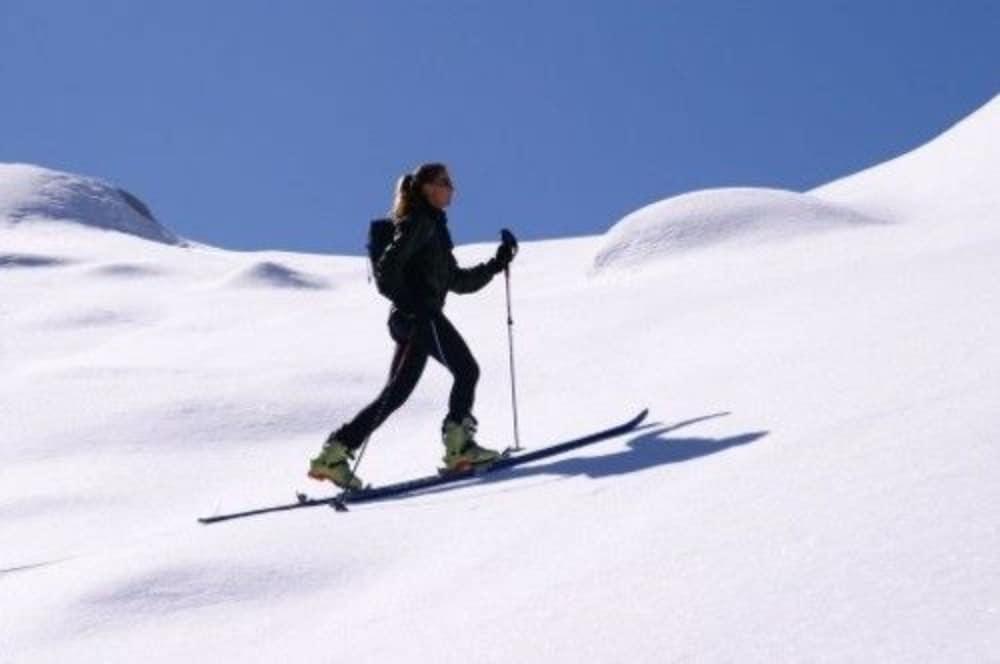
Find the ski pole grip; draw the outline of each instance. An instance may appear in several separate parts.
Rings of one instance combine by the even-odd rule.
[[[501,242],[509,246],[513,249],[514,254],[516,254],[518,250],[518,243],[516,238],[512,232],[508,229],[505,228],[501,230]]]
[[[519,247],[518,242],[512,231],[506,228],[501,230],[501,241],[503,245],[510,247],[511,251],[511,260],[517,255]],[[510,268],[509,263],[504,266],[504,271],[509,280]]]

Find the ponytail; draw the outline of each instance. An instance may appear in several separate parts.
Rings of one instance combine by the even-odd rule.
[[[436,178],[441,173],[447,170],[443,163],[423,163],[413,172],[402,175],[397,181],[392,209],[390,214],[396,223],[409,215],[420,202],[426,203],[422,190],[422,186]]]
[[[409,194],[412,192],[412,186],[414,178],[413,173],[405,173],[400,179],[399,185],[398,189],[402,192]]]

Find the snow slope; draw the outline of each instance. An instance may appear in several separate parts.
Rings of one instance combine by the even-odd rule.
[[[323,493],[303,473],[328,431],[374,396],[384,381],[392,349],[384,329],[385,307],[368,283],[361,258],[174,246],[76,224],[0,224],[0,438],[0,662],[218,661],[650,661],[997,661],[1000,656],[1000,536],[996,403],[1000,403],[999,207],[979,179],[948,183],[934,163],[935,145],[990,145],[999,110],[995,101],[922,150],[805,196],[767,191],[711,192],[649,210],[643,223],[618,224],[607,236],[525,243],[512,274],[522,437],[530,448],[608,426],[648,405],[651,424],[636,433],[467,486],[335,512],[317,508],[204,527],[194,521],[200,515],[290,501],[295,490]],[[373,438],[360,473],[375,484],[426,473],[437,464],[449,378],[433,364],[411,399]],[[477,404],[482,440],[502,445],[510,438],[505,291],[499,279],[479,294],[450,299],[447,310],[476,353],[482,369]],[[964,212],[949,218],[911,214],[927,207],[900,194],[918,169],[946,198],[937,209]],[[490,256],[493,247],[475,244],[457,250],[464,265]],[[677,211],[694,200],[701,207],[692,236]],[[756,203],[760,222],[741,228],[732,213]],[[977,165],[998,173],[1000,154],[992,147]],[[782,211],[804,207],[824,214],[789,221]],[[607,261],[616,246],[636,262]]]
[[[974,223],[995,223],[1000,205],[1000,172],[996,156],[1000,151],[1000,94],[948,131],[926,144],[902,156],[870,169],[838,180],[813,190],[812,194],[833,202],[844,204],[874,216],[896,220],[923,221],[932,224],[966,227]]]

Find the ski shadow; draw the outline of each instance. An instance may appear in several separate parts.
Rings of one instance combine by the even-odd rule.
[[[566,478],[577,476],[599,478],[629,474],[665,465],[689,461],[753,443],[768,435],[770,431],[753,431],[722,438],[694,437],[675,437],[666,435],[682,428],[730,414],[723,412],[691,419],[669,425],[658,423],[647,424],[629,433],[633,436],[626,444],[627,449],[601,455],[577,456],[586,453],[585,449],[568,452],[571,456],[548,462],[540,461],[528,465],[515,467],[479,478],[476,484],[480,486],[497,484],[519,479],[548,475]],[[469,484],[445,486],[420,493],[422,495],[432,495],[460,489]]]
[[[483,477],[485,483],[530,477],[539,475],[586,476],[594,479],[638,472],[658,466],[689,461],[721,452],[734,447],[750,444],[768,435],[768,431],[756,431],[723,438],[686,437],[682,438],[665,436],[673,427],[661,427],[630,439],[626,445],[628,449],[600,456],[570,457],[547,463],[513,468],[496,477]]]

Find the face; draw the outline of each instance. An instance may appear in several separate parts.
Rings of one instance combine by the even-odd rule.
[[[431,181],[423,185],[422,190],[428,202],[435,207],[439,209],[443,209],[450,205],[454,191],[454,186],[451,180],[449,173],[445,170],[436,175]]]

